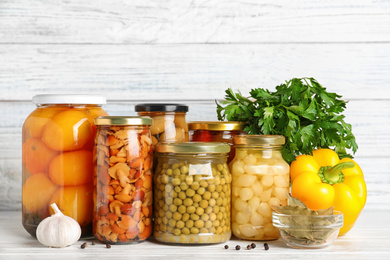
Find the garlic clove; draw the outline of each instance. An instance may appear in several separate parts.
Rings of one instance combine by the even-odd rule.
[[[37,228],[36,233],[37,238],[40,243],[46,246],[51,247],[57,247],[59,248],[66,247],[73,244],[79,240],[81,235],[81,228],[78,222],[72,218],[63,214],[59,209],[55,203],[54,203],[50,205],[55,213],[49,217],[40,222]]]

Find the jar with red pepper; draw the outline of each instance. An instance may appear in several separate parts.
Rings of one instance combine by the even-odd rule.
[[[231,150],[228,159],[228,163],[234,158],[235,150],[234,152],[233,141],[234,136],[239,135],[245,134],[244,127],[245,129],[246,123],[244,122],[238,122],[232,121],[228,122],[222,121],[196,121],[188,123],[189,133],[190,137],[190,141],[195,142],[223,142],[227,143],[231,146]]]

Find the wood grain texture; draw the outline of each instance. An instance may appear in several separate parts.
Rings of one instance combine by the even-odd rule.
[[[328,259],[339,260],[352,259],[356,260],[365,259],[387,259],[390,254],[389,244],[390,240],[390,226],[388,220],[390,216],[390,212],[381,210],[364,210],[351,231],[345,235],[337,238],[331,246],[321,249],[312,249],[300,250],[289,248],[280,240],[266,242],[269,244],[269,250],[265,252],[262,241],[248,241],[233,239],[222,244],[203,246],[172,246],[159,243],[151,239],[141,243],[125,245],[113,245],[111,249],[107,249],[104,244],[96,241],[95,245],[91,245],[91,240],[81,240],[66,248],[62,249],[44,247],[24,230],[21,224],[21,212],[0,212],[0,255],[0,259],[24,259],[28,257],[34,259],[53,259],[55,254],[55,259],[127,259],[131,257],[137,259],[192,259],[196,260],[201,259],[269,259],[292,260],[313,259],[324,260]],[[245,246],[253,242],[258,246],[252,250],[246,250]],[[79,248],[85,241],[89,246],[83,250]],[[233,248],[238,244],[242,248],[239,252]],[[224,249],[225,244],[229,245],[229,250]]]
[[[131,1],[77,0],[0,0],[0,112],[0,198],[0,210],[20,210],[21,194],[21,128],[24,120],[35,107],[30,101],[34,95],[46,93],[88,93],[103,94],[109,101],[105,108],[112,115],[134,115],[134,105],[143,102],[176,102],[188,104],[191,108],[186,120],[216,120],[214,99],[223,99],[225,89],[230,86],[246,95],[250,89],[260,87],[272,89],[277,85],[293,77],[314,77],[329,91],[340,94],[349,101],[346,113],[346,121],[352,124],[359,148],[356,158],[365,173],[368,189],[367,209],[390,209],[390,139],[388,133],[390,123],[390,1],[359,0],[355,1],[319,0],[290,1],[286,0],[187,0],[177,1],[137,0]]]
[[[369,158],[389,158],[390,150],[390,138],[388,134],[388,129],[390,129],[390,102],[387,100],[350,100],[345,111],[346,122],[352,125],[352,130],[356,138],[359,148],[357,156]],[[0,102],[0,111],[8,111],[0,119],[0,152],[0,158],[19,158],[21,155],[21,131],[23,123],[29,113],[33,111],[34,107],[29,100],[25,102]],[[174,100],[175,102],[185,104],[189,106],[189,111],[187,114],[187,121],[217,121],[216,106],[214,101],[196,101]],[[134,105],[145,101],[130,101],[110,101],[102,107],[111,115],[137,115],[134,111]]]
[[[1,196],[0,205],[0,212],[6,210],[21,210],[22,206],[21,202],[22,194],[22,170],[21,159],[0,159],[0,198]]]
[[[284,0],[264,0],[228,1],[220,0],[144,1],[140,0],[132,1],[120,0],[113,3],[102,0],[91,1],[87,0],[60,0],[56,1],[42,0],[25,1],[21,0],[3,0],[0,15],[2,21],[0,25],[0,42],[5,43],[117,43],[121,44],[156,43],[221,43],[264,42],[268,43],[281,42],[287,43],[318,42],[390,42],[390,4],[386,1],[361,0],[357,1],[317,0],[292,1]]]
[[[371,158],[389,158],[390,150],[390,138],[388,134],[388,129],[390,129],[390,104],[389,100],[350,100],[345,111],[346,122],[352,125],[352,131],[356,138],[359,148],[357,156]],[[19,158],[21,155],[21,134],[23,122],[35,107],[30,101],[19,102],[0,102],[0,111],[7,111],[0,119],[0,152],[0,158]],[[213,100],[201,100],[195,101],[177,100],[173,100],[173,102],[185,104],[189,106],[189,111],[187,114],[187,121],[217,121],[216,106]],[[110,101],[102,107],[111,115],[137,115],[134,111],[134,106],[147,100],[130,100],[126,101]]]
[[[357,141],[359,148],[355,158],[361,167],[365,175],[368,189],[368,198],[366,208],[375,209],[389,208],[390,202],[390,175],[388,171],[390,164],[389,156],[390,152],[390,139],[388,135],[388,129],[390,129],[390,116],[382,116],[390,113],[390,103],[386,100],[351,100],[347,106],[346,121],[352,125],[352,129]],[[0,102],[0,111],[9,111],[0,118],[0,198],[0,210],[5,209],[10,209],[15,210],[20,209],[21,195],[21,174],[22,170],[21,157],[22,152],[21,147],[22,143],[21,134],[22,125],[25,119],[34,108],[31,102]],[[189,105],[189,110],[187,117],[187,121],[198,121],[203,120],[212,121],[216,120],[215,104],[213,102],[201,101],[184,101],[178,100],[176,101]],[[134,111],[134,105],[139,103],[139,101],[111,101],[103,108],[111,115],[137,115]]]
[[[390,175],[388,171],[390,167],[390,163],[388,159],[380,158],[370,158],[357,156],[354,161],[358,162],[364,173],[367,186],[368,194],[365,209],[368,210],[389,210],[390,200]],[[21,159],[13,159],[9,158],[7,159],[0,159],[0,195],[2,199],[0,201],[0,211],[5,210],[21,210],[21,198],[22,168]]]
[[[240,90],[247,94],[251,88],[263,87],[271,89],[289,79],[296,77],[314,77],[330,91],[339,93],[346,99],[390,99],[390,59],[389,44],[252,44],[248,44],[140,45],[28,45],[0,45],[1,62],[5,65],[0,67],[0,86],[2,90],[0,100],[31,100],[33,95],[44,93],[100,93],[112,100],[212,100],[222,98],[227,87]]]

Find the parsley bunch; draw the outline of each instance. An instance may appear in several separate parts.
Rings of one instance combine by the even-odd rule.
[[[353,158],[346,150],[351,148],[354,154],[358,147],[356,143],[355,138],[351,131],[351,125],[346,123],[342,114],[346,107],[346,101],[339,99],[342,97],[334,93],[330,93],[313,78],[294,78],[276,87],[276,91],[272,92],[266,89],[259,88],[250,90],[250,97],[243,97],[240,92],[235,93],[230,88],[226,90],[225,100],[217,102],[217,108],[218,120],[239,121],[244,121],[248,123],[245,129],[249,134],[282,135],[287,139],[282,151],[283,158],[290,164],[298,154],[312,154],[313,149],[324,148],[330,148],[336,151],[341,158],[347,157]]]

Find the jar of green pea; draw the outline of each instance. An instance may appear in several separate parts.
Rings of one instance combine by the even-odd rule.
[[[231,147],[225,143],[201,142],[193,143],[160,143],[156,145],[157,166],[154,175],[154,230],[153,234],[156,240],[163,243],[193,245],[222,243],[230,239],[231,235],[231,182],[232,178],[227,163],[227,157]]]

